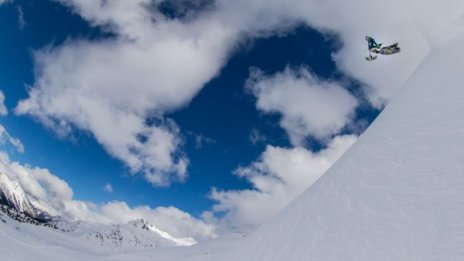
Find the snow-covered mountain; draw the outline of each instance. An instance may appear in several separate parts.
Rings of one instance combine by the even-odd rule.
[[[142,219],[138,219],[125,224],[118,224],[108,225],[94,224],[83,222],[69,222],[64,226],[64,221],[59,224],[55,223],[60,228],[74,237],[85,239],[112,251],[115,250],[126,250],[132,248],[160,248],[180,246],[190,246],[197,243],[193,238],[176,238],[165,232],[157,228],[157,227]]]
[[[2,202],[12,208],[21,213],[25,213],[32,218],[38,218],[38,213],[27,197],[26,194],[18,182],[10,180],[6,174],[0,172],[0,197]]]
[[[138,219],[128,223],[128,225],[134,228],[142,229],[156,234],[163,238],[169,242],[174,243],[175,246],[190,246],[194,245],[198,243],[195,239],[191,238],[176,238],[164,231],[163,231],[155,226],[146,221],[142,219]]]
[[[49,216],[47,213],[35,208],[28,199],[26,194],[18,182],[14,182],[5,173],[0,173],[0,212],[4,212],[1,219],[4,223],[15,224],[15,222],[25,223],[37,226],[41,226],[75,239],[82,240],[95,246],[100,246],[102,252],[107,252],[124,251],[128,249],[161,248],[180,246],[190,246],[198,243],[192,238],[176,238],[158,228],[154,225],[142,219],[135,220],[126,224],[117,224],[107,225],[86,223],[88,222],[71,221],[59,216],[55,217]]]

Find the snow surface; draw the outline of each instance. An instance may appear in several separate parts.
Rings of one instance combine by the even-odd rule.
[[[421,260],[464,260],[464,62],[464,35],[430,53],[401,90],[376,120],[345,155],[324,175],[301,196],[275,218],[250,236],[226,238],[193,246],[164,249],[135,250],[113,253],[103,251],[91,241],[83,240],[49,228],[19,223],[3,216],[4,222],[0,222],[0,251],[2,260],[205,260],[239,260],[243,261],[282,260],[370,260]]]
[[[209,259],[216,260],[221,260],[218,256],[223,253],[228,249],[235,246],[244,236],[239,234],[222,238],[218,240],[198,245],[188,247],[184,246],[172,247],[161,246],[161,248],[153,247],[143,249],[134,247],[134,245],[128,245],[126,240],[123,246],[116,247],[106,242],[103,245],[99,242],[87,237],[87,231],[99,231],[94,226],[77,224],[78,228],[76,234],[34,225],[26,223],[21,223],[11,219],[0,211],[0,260],[15,261],[43,260],[52,261],[103,260],[149,260],[170,261],[185,260],[192,261]],[[136,221],[128,226],[139,226],[140,222]],[[127,236],[127,234],[123,232],[123,236]],[[102,225],[100,229],[105,229]],[[128,230],[123,228],[120,230]]]
[[[102,250],[108,250],[108,252],[123,252],[129,250],[134,250],[148,248],[161,248],[181,246],[190,246],[196,244],[197,242],[190,238],[180,239],[172,237],[171,235],[158,229],[153,225],[142,219],[138,219],[130,222],[127,224],[114,224],[110,225],[94,224],[83,222],[77,222],[74,229],[69,229],[68,233],[70,236],[91,242],[95,245],[101,246]]]
[[[169,241],[174,243],[177,246],[190,246],[194,245],[198,243],[195,239],[191,238],[176,238],[166,232],[161,230],[155,226],[146,222],[144,224],[148,230],[157,234],[161,237]]]

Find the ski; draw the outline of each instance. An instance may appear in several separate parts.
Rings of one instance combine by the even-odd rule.
[[[372,61],[378,58],[376,57],[378,56],[369,55],[369,56],[364,58],[368,61]]]

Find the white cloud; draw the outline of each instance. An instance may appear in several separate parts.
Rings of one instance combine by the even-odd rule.
[[[3,125],[0,125],[0,144],[8,144],[13,146],[18,152],[23,153],[24,151],[24,146],[21,141],[21,140],[10,135],[9,133]],[[5,98],[4,94],[0,89],[0,116],[4,116],[8,115],[8,111],[4,102]]]
[[[4,116],[8,115],[8,111],[6,106],[5,103],[5,98],[4,94],[0,89],[0,116]]]
[[[283,148],[268,146],[265,151],[257,161],[246,167],[237,168],[236,174],[250,182],[253,188],[245,190],[238,190],[220,191],[216,189],[212,190],[210,197],[217,202],[213,207],[212,212],[205,212],[204,217],[212,222],[216,222],[222,229],[233,229],[248,230],[253,229],[269,220],[286,206],[319,178],[356,140],[355,136],[348,135],[335,137],[327,148],[317,153],[313,153],[303,148]],[[215,217],[218,213],[220,218]]]
[[[128,1],[59,0],[95,26],[100,26],[115,34],[116,38],[101,40],[69,40],[59,47],[40,50],[35,56],[36,80],[27,99],[20,102],[16,109],[16,113],[32,115],[61,134],[66,134],[74,127],[89,131],[110,154],[124,162],[135,172],[144,172],[148,180],[155,184],[166,185],[173,180],[185,179],[188,159],[179,153],[181,142],[176,124],[148,125],[145,120],[154,115],[160,119],[164,113],[185,106],[200,89],[219,72],[231,51],[244,37],[257,37],[280,33],[302,22],[320,30],[339,34],[344,46],[334,57],[340,69],[371,86],[366,91],[372,102],[378,106],[406,81],[407,77],[426,54],[430,44],[439,44],[442,38],[450,38],[458,28],[455,23],[462,13],[464,3],[459,0],[436,3],[432,1],[394,1],[381,8],[368,8],[363,0],[344,1],[332,0],[322,2],[314,0],[239,0],[235,1],[217,0],[211,9],[189,19],[170,19],[162,15],[155,7],[160,1],[142,0]],[[368,63],[364,60],[366,45],[363,38],[367,34],[371,34],[384,43],[399,41],[404,51],[393,57],[383,57],[374,63]],[[315,136],[326,136],[317,129],[311,130],[306,127],[294,129],[293,138],[296,142],[301,134],[296,132],[316,131]],[[432,8],[439,4],[441,8]]]
[[[148,206],[142,206],[130,207],[127,203],[119,201],[108,202],[100,205],[94,203],[77,200],[73,198],[73,192],[70,186],[63,180],[49,172],[49,170],[30,166],[11,161],[6,153],[0,152],[0,172],[6,173],[11,179],[18,181],[34,205],[46,211],[52,215],[60,215],[79,220],[108,224],[111,223],[126,223],[138,218],[143,218],[176,237],[192,237],[199,240],[205,240],[216,236],[215,231],[215,227],[193,217],[189,214],[173,207],[165,207],[151,208]]]
[[[99,1],[65,1],[74,6],[77,11],[94,24],[107,25],[119,36],[115,39],[96,41],[69,41],[58,48],[44,49],[36,53],[35,59],[37,70],[36,81],[29,93],[29,98],[20,102],[16,108],[17,114],[30,114],[58,133],[66,135],[75,127],[89,131],[108,152],[128,165],[133,172],[143,172],[148,180],[156,185],[168,185],[171,181],[185,179],[188,159],[179,152],[179,148],[182,143],[177,126],[168,119],[163,119],[162,113],[184,106],[217,71],[225,61],[227,42],[231,41],[230,35],[223,25],[201,20],[187,24],[177,21],[161,21],[157,23],[152,22],[153,17],[142,4],[149,1],[122,1],[99,3]],[[156,124],[147,124],[146,119],[154,117],[160,119]]]
[[[9,144],[13,146],[18,152],[23,153],[24,151],[24,146],[21,141],[21,140],[10,135],[3,125],[0,125],[0,144]]]
[[[222,16],[228,18],[230,23],[239,28],[249,27],[249,31],[255,31],[259,28],[265,28],[269,31],[289,21],[296,21],[304,23],[323,32],[337,34],[342,42],[343,46],[339,52],[333,55],[339,69],[351,76],[360,80],[368,85],[366,90],[372,103],[379,106],[393,94],[395,90],[402,86],[412,72],[426,55],[431,45],[438,45],[447,40],[454,37],[464,26],[463,17],[464,2],[459,0],[450,0],[438,2],[430,0],[426,1],[416,0],[401,1],[397,0],[390,1],[381,8],[372,8],[363,0],[354,0],[350,1],[332,0],[323,1],[313,0],[239,0],[235,1],[219,0],[217,5],[221,7]],[[367,52],[367,45],[364,39],[365,35],[371,35],[384,44],[399,42],[403,50],[400,54],[388,57],[383,56],[375,62],[369,63],[363,59]]]
[[[113,188],[111,184],[110,183],[106,183],[103,187],[103,190],[106,192],[111,193],[113,192]]]
[[[27,24],[24,17],[24,12],[22,7],[21,6],[17,6],[18,20],[18,25],[20,29],[21,30],[25,29],[24,28]]]
[[[251,76],[247,84],[247,88],[250,89],[257,98],[256,106],[261,110],[268,113],[278,113],[282,115],[280,124],[287,132],[291,140],[294,145],[303,145],[305,137],[311,135],[319,139],[324,140],[337,133],[347,124],[351,122],[354,115],[354,111],[358,104],[356,98],[336,83],[323,81],[318,79],[304,68],[294,71],[288,68],[282,72],[271,76],[264,76],[261,71],[255,69],[251,71]]]
[[[207,224],[200,220],[194,218],[189,214],[174,207],[159,207],[152,209],[147,206],[142,206],[131,208],[124,202],[115,202],[106,203],[100,210],[100,215],[110,220],[111,222],[124,223],[137,218],[141,217],[151,222],[163,230],[176,237],[192,237],[198,240],[204,240],[216,237],[215,230],[215,226]]]

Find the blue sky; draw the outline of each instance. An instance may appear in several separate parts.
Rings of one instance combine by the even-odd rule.
[[[338,34],[317,31],[298,19],[288,25],[285,19],[267,25],[256,24],[244,30],[241,22],[234,21],[229,35],[216,34],[209,20],[227,16],[230,9],[211,11],[208,4],[198,9],[187,10],[188,15],[177,19],[167,35],[144,36],[146,24],[117,23],[125,17],[108,7],[80,6],[73,1],[16,0],[0,6],[0,29],[5,36],[0,43],[0,84],[9,113],[0,120],[11,136],[19,139],[26,149],[22,154],[5,142],[3,147],[9,156],[9,163],[17,161],[24,167],[45,169],[70,185],[75,200],[102,205],[112,202],[125,202],[132,208],[147,204],[151,209],[170,206],[190,214],[194,220],[216,226],[247,227],[246,215],[237,216],[241,208],[230,201],[230,196],[245,201],[240,191],[262,192],[266,190],[259,181],[269,177],[286,182],[285,173],[293,171],[275,166],[269,160],[280,155],[306,155],[309,161],[302,164],[310,169],[295,173],[312,173],[311,164],[326,160],[333,145],[333,151],[344,151],[378,114],[380,108],[363,82],[339,69],[333,55],[344,46]],[[122,150],[118,138],[110,135],[119,125],[101,127],[95,123],[92,109],[74,107],[72,99],[65,101],[64,89],[76,91],[78,101],[82,90],[105,89],[97,96],[91,96],[91,102],[108,90],[101,82],[122,72],[112,62],[102,63],[91,69],[98,77],[92,78],[82,64],[92,65],[93,56],[87,52],[106,45],[122,52],[113,52],[114,57],[125,57],[134,43],[142,49],[161,38],[191,37],[182,27],[191,25],[190,30],[197,32],[199,50],[186,48],[186,54],[204,61],[185,66],[175,52],[139,62],[150,69],[153,61],[153,75],[161,72],[155,70],[161,64],[163,76],[142,81],[151,89],[164,88],[163,83],[180,82],[170,85],[170,90],[179,88],[180,101],[168,93],[165,100],[162,96],[151,104],[137,106],[146,88],[135,89],[131,86],[115,86],[110,95],[101,99],[111,103],[115,112],[129,114],[145,122],[143,128],[137,131],[137,142]],[[150,146],[149,151],[160,149],[162,156],[142,153],[149,142],[157,138],[150,133],[161,130],[173,135],[165,147]],[[160,13],[160,22],[152,22],[154,27],[171,26],[172,13]],[[306,102],[299,98],[293,107],[292,97],[307,97],[314,97]],[[350,141],[337,143],[337,137],[351,136]],[[165,177],[161,185],[149,177]],[[57,105],[60,100],[72,105],[65,108]],[[178,168],[184,160],[188,163],[185,171]],[[77,54],[74,58],[63,58],[67,52]],[[311,178],[299,189],[303,190],[313,182]],[[33,90],[38,90],[38,99],[31,98]],[[358,42],[359,48],[365,48],[362,36]],[[111,184],[112,193],[103,189],[106,184]],[[146,14],[134,7],[134,15]],[[297,195],[282,200],[284,205]],[[322,174],[318,165],[315,177]],[[20,106],[21,101],[28,101],[27,106]],[[252,226],[266,219],[260,217]],[[81,11],[96,8],[94,13]],[[193,78],[185,82],[177,78]],[[336,156],[328,156],[330,164]],[[229,214],[228,221],[220,220]],[[132,162],[124,156],[136,158]],[[194,69],[205,66],[205,71]],[[135,79],[130,85],[139,85]],[[58,78],[61,68],[66,68]],[[98,74],[103,69],[110,72]]]

